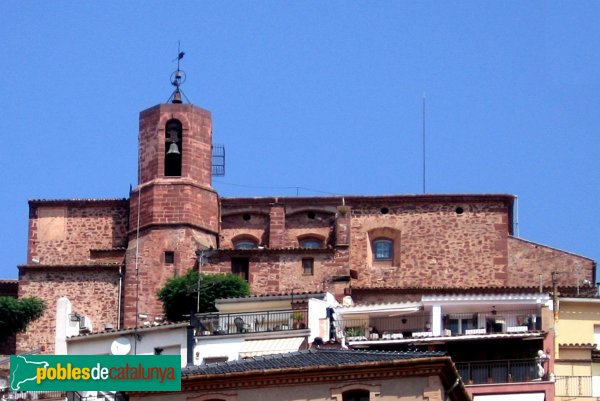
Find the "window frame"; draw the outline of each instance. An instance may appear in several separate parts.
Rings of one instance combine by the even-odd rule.
[[[394,256],[394,242],[392,239],[384,237],[378,237],[372,241],[372,248],[373,260],[378,261],[389,261],[393,260]],[[379,256],[378,244],[384,244],[388,245],[387,251],[385,256]]]
[[[300,239],[299,238],[299,242],[300,248],[307,249],[321,249],[323,246],[323,242],[320,238],[314,237],[310,236],[312,237],[304,237]],[[307,245],[307,244],[312,244],[308,246]]]
[[[342,394],[342,401],[361,401],[365,399],[370,400],[371,396],[371,392],[369,390],[363,389],[352,389],[350,390],[344,391]]]
[[[236,241],[233,243],[234,249],[239,250],[246,250],[257,249],[258,247],[258,243],[250,239],[245,238]]]
[[[313,276],[314,274],[314,258],[310,257],[304,257],[306,258],[302,258],[302,271],[304,276]]]
[[[171,265],[175,264],[175,252],[173,251],[164,251],[164,264],[167,265]]]

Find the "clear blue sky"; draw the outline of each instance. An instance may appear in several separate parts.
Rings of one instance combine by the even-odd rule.
[[[413,1],[262,1],[42,2],[5,0],[0,2],[1,114],[4,140],[0,155],[2,184],[0,238],[2,256],[0,278],[17,278],[17,265],[26,262],[28,199],[52,198],[127,198],[130,184],[136,185],[138,112],[168,99],[178,39],[186,53],[181,65],[189,77],[182,90],[194,104],[212,111],[215,141],[226,145],[228,174],[214,184],[222,196],[295,195],[298,186],[300,195],[341,194],[413,194],[422,192],[422,95],[426,92],[427,193],[508,193],[517,195],[520,237],[600,260],[600,2],[465,1],[455,2]]]

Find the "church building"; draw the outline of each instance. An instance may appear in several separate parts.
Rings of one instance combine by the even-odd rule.
[[[29,227],[27,261],[19,267],[18,296],[40,296],[48,305],[44,316],[30,325],[28,331],[17,336],[17,353],[40,349],[42,353],[54,353],[56,301],[61,297],[68,297],[76,314],[89,319],[89,331],[135,327],[147,322],[162,322],[164,312],[156,294],[168,279],[194,269],[210,274],[235,273],[248,281],[254,295],[328,291],[340,299],[358,289],[366,291],[379,302],[396,301],[404,291],[427,288],[427,292],[478,289],[552,286],[552,272],[561,286],[574,286],[585,280],[596,283],[594,260],[517,237],[513,232],[515,196],[507,194],[442,194],[358,196],[229,198],[220,196],[212,185],[213,168],[212,115],[208,110],[182,102],[178,82],[170,103],[157,105],[141,112],[139,118],[138,180],[128,199],[38,199],[29,201]]]

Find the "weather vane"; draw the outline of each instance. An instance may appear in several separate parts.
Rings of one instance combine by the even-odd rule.
[[[190,103],[188,97],[182,92],[180,87],[186,80],[186,76],[185,72],[180,69],[180,60],[185,56],[185,52],[181,51],[180,47],[180,43],[178,40],[178,46],[177,57],[171,61],[173,62],[177,61],[177,70],[172,73],[170,80],[172,85],[175,86],[175,89],[169,98],[168,102],[177,103],[182,103],[182,95],[188,103]]]

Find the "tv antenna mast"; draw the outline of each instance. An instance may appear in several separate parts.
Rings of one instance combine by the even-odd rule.
[[[422,103],[422,186],[423,194],[427,193],[426,192],[426,134],[426,124],[425,126],[426,120],[425,116],[426,106],[426,96],[423,92]]]

